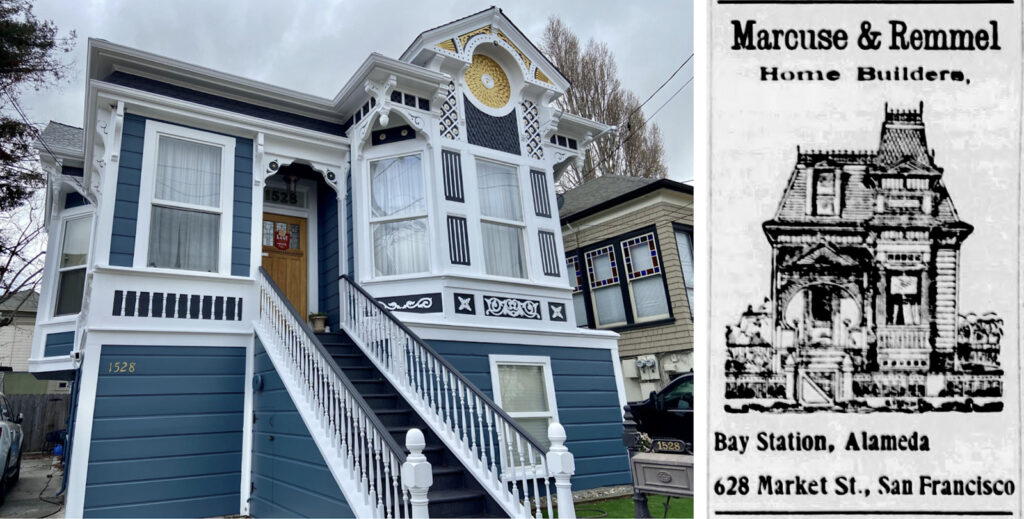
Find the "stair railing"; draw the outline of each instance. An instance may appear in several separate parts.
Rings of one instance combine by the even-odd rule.
[[[412,517],[409,496],[401,477],[401,468],[406,459],[405,451],[392,436],[354,386],[333,360],[321,342],[261,266],[257,281],[259,296],[259,315],[256,327],[261,337],[272,339],[264,341],[264,346],[274,360],[280,359],[285,364],[277,369],[283,371],[294,381],[332,444],[332,453],[342,460],[351,482],[356,484],[363,498],[364,509],[369,509],[369,516],[387,518]]]
[[[438,435],[456,444],[459,449],[452,449],[470,460],[466,465],[495,499],[513,517],[542,517],[542,508],[547,507],[547,517],[554,517],[552,507],[552,479],[557,478],[562,487],[567,488],[569,473],[551,473],[546,456],[548,450],[458,370],[394,316],[389,310],[346,275],[341,275],[341,325],[354,341],[410,401],[413,406],[426,411],[424,418]],[[558,507],[560,518],[576,517],[571,498]]]

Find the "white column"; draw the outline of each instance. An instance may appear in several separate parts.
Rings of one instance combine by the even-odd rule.
[[[425,443],[424,434],[418,428],[410,428],[406,436],[405,446],[410,452],[402,466],[401,471],[402,484],[409,492],[413,519],[429,518],[427,493],[432,483],[432,474],[431,465],[423,454]]]
[[[576,519],[570,479],[575,470],[574,457],[563,444],[567,437],[563,427],[557,421],[549,424],[548,435],[551,445],[546,457],[550,476],[554,477],[556,490],[558,509],[558,514],[561,519]]]

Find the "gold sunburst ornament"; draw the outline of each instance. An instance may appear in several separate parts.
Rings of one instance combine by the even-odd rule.
[[[483,54],[474,54],[472,63],[465,73],[465,80],[468,87],[474,97],[486,106],[497,109],[507,105],[511,96],[511,87],[507,76],[497,62]]]

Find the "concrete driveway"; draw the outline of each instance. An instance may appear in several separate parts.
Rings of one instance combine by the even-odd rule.
[[[5,503],[0,508],[0,517],[7,518],[64,518],[63,497],[58,498],[54,496],[60,489],[63,471],[57,467],[56,460],[53,456],[37,454],[25,454],[22,463],[21,475],[18,482],[7,494]],[[43,501],[43,499],[60,504],[53,504]]]

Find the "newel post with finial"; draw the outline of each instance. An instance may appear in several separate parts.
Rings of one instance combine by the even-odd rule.
[[[431,465],[424,454],[425,440],[423,432],[416,428],[410,428],[406,435],[405,446],[410,452],[401,468],[401,474],[402,484],[409,492],[410,497],[411,513],[413,519],[425,519],[429,517],[427,492],[432,484],[432,470]]]
[[[555,483],[559,518],[564,519],[572,519],[576,518],[571,486],[571,477],[574,473],[575,469],[574,457],[563,444],[567,437],[563,427],[558,422],[552,422],[548,428],[548,435],[551,445],[546,457],[549,473],[555,479]]]

